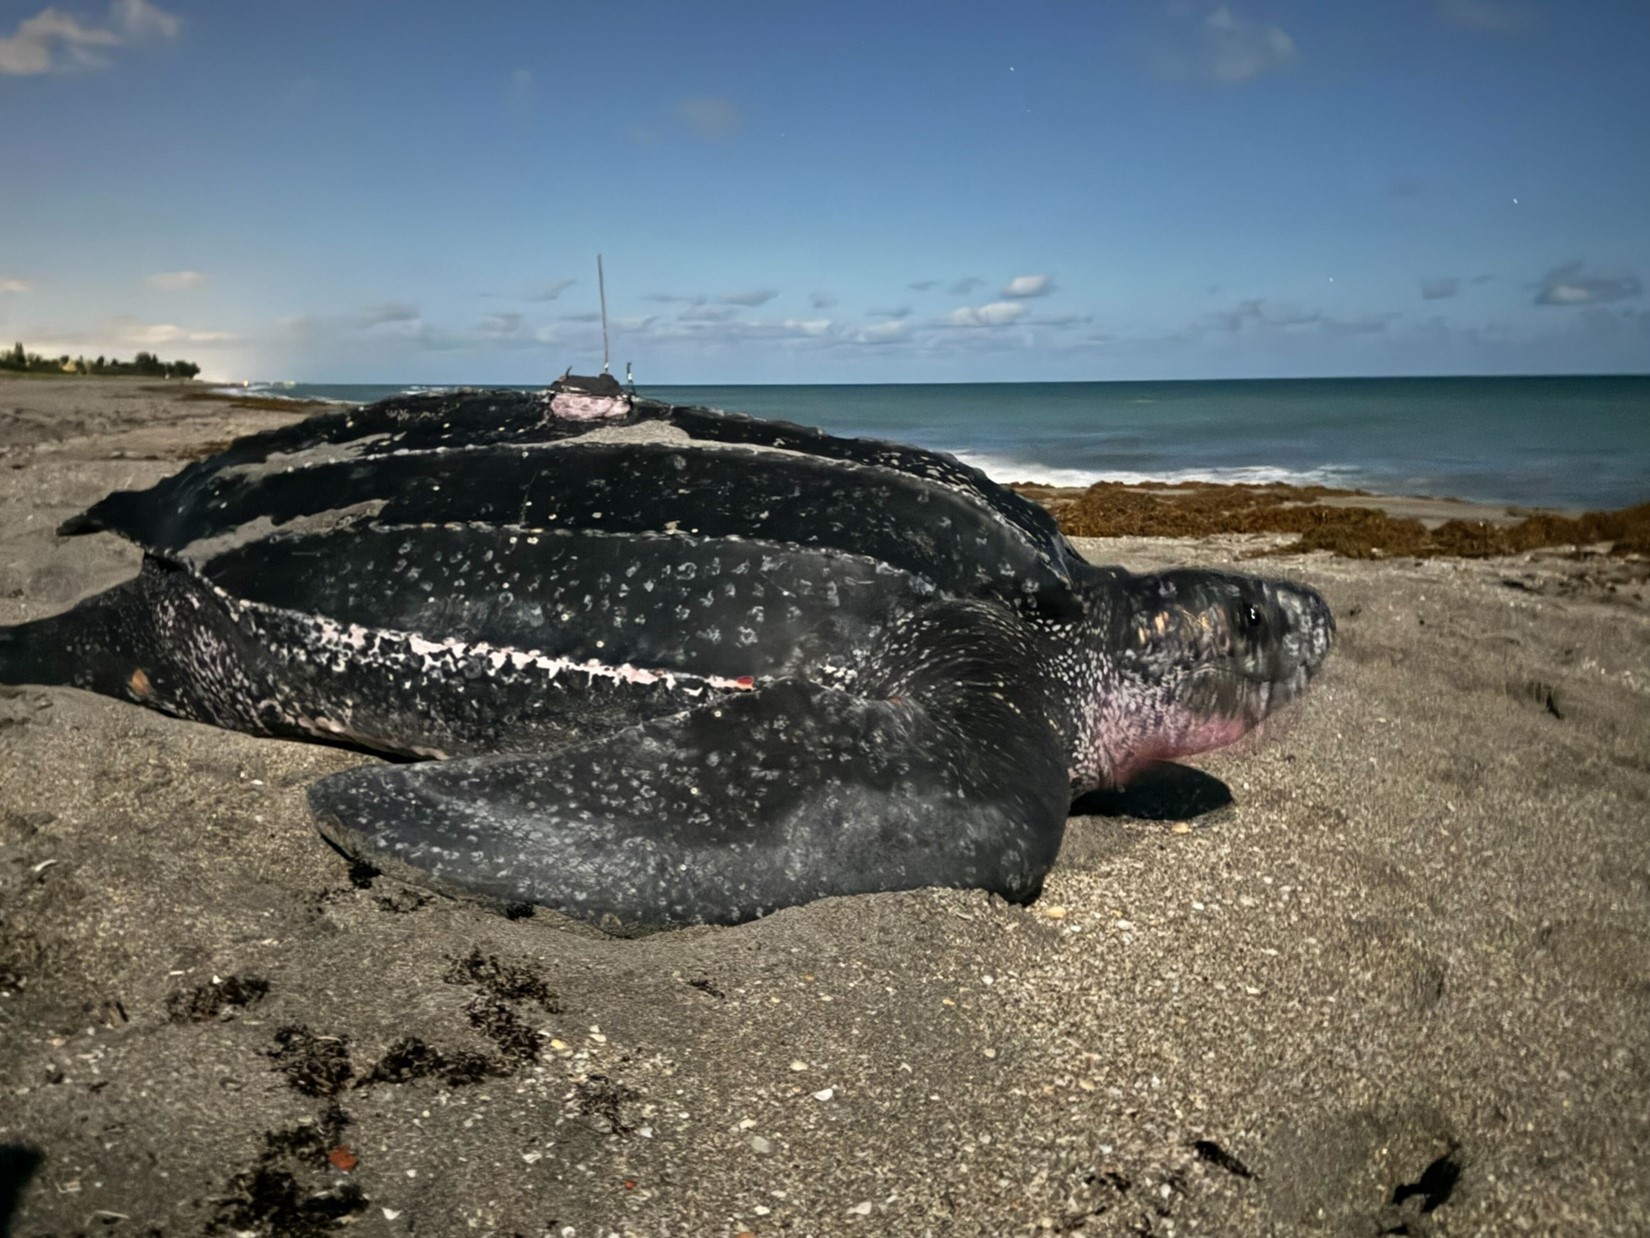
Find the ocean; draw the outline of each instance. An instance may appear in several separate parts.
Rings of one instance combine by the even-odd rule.
[[[912,385],[637,386],[642,395],[814,425],[839,434],[893,439],[953,453],[997,479],[1080,486],[1099,481],[1189,480],[1313,483],[1387,493],[1568,509],[1610,509],[1650,501],[1650,376],[1526,377]],[[256,389],[290,397],[368,402],[420,386],[280,384]]]

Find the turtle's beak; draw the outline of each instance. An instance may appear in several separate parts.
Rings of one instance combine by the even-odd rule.
[[[1333,643],[1336,627],[1333,615],[1326,602],[1317,591],[1301,585],[1279,582],[1272,586],[1278,611],[1283,620],[1282,651],[1309,679],[1321,668]]]

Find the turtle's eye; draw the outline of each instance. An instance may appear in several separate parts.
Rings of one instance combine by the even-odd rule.
[[[1241,612],[1241,617],[1245,632],[1252,635],[1258,635],[1265,630],[1265,618],[1260,609],[1250,602],[1244,605]]]

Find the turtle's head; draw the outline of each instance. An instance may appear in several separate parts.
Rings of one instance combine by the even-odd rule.
[[[1325,660],[1334,634],[1334,620],[1325,602],[1315,590],[1287,582],[1204,570],[1181,569],[1140,576],[1120,574],[1096,586],[1090,605],[1097,683],[1079,710],[1072,774],[1075,790],[1121,785],[1148,762],[1193,754],[1232,743],[1302,691]]]

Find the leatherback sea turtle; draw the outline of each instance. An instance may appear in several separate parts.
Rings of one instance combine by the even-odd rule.
[[[57,616],[0,630],[0,681],[70,684],[220,727],[437,761],[366,766],[321,780],[309,794],[322,834],[343,851],[417,883],[500,901],[537,903],[626,931],[699,922],[736,922],[823,896],[934,885],[987,888],[1017,902],[1034,899],[1057,852],[1073,794],[1122,782],[1147,762],[1228,744],[1302,689],[1327,655],[1334,623],[1319,595],[1295,584],[1195,569],[1140,575],[1084,562],[1042,509],[945,454],[643,399],[559,402],[551,393],[469,391],[398,398],[248,437],[144,491],[117,491],[62,527],[65,534],[111,529],[146,550],[140,575]]]

